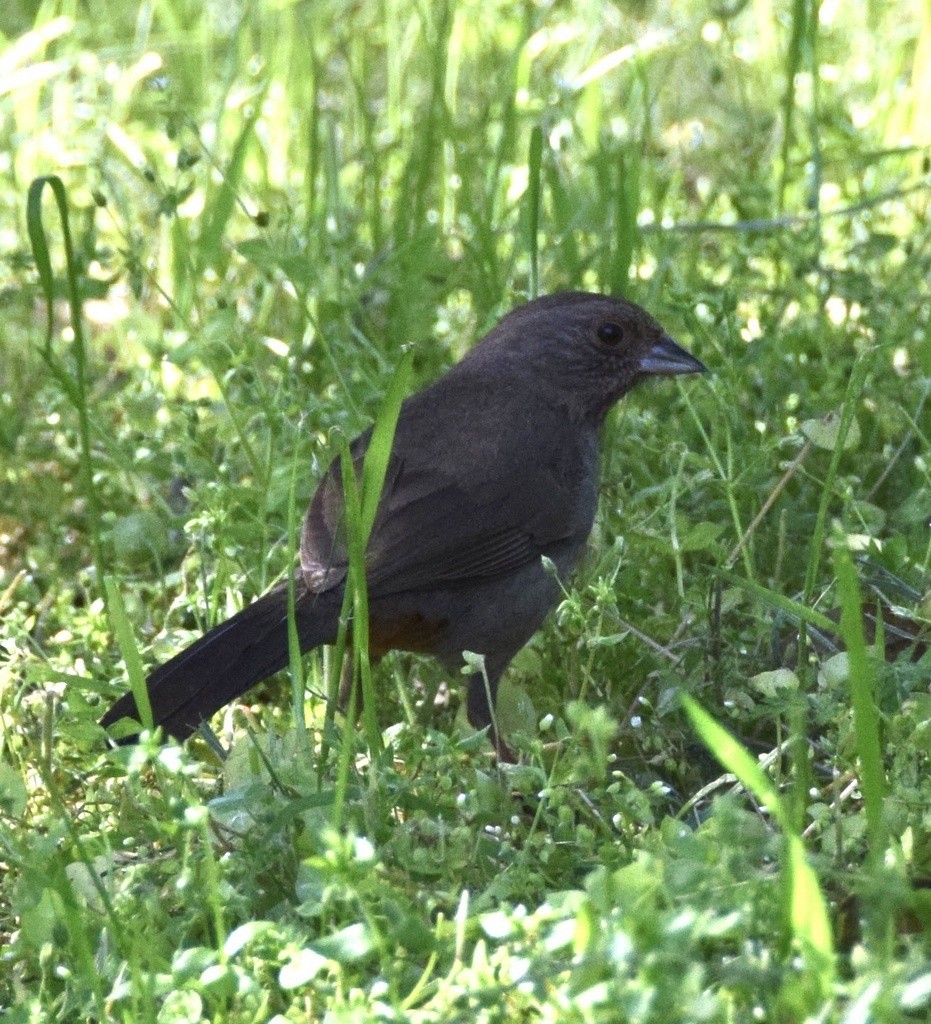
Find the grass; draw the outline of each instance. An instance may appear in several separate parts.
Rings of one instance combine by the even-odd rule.
[[[931,136],[925,99],[931,23],[922,4],[705,6],[440,4],[254,4],[227,12],[163,0],[96,13],[67,1],[9,5],[0,15],[0,783],[0,999],[7,1020],[801,1021],[921,1021],[931,1005],[928,655],[909,641],[929,620],[929,327]],[[294,559],[295,523],[326,465],[384,406],[402,363],[412,389],[434,379],[506,310],[528,295],[571,286],[623,292],[648,308],[715,371],[704,380],[644,385],[606,425],[600,514],[588,553],[560,607],[507,673],[498,720],[525,752],[520,767],[501,769],[464,725],[459,684],[430,662],[394,655],[374,668],[360,731],[325,707],[340,665],[324,651],[214,721],[230,755],[222,763],[204,742],[107,751],[96,718],[137,670],[169,655],[267,587]],[[63,180],[85,331],[74,331],[58,207],[43,192],[53,290],[51,341],[26,218],[29,184],[48,173]],[[684,713],[681,694],[696,700],[719,725]]]

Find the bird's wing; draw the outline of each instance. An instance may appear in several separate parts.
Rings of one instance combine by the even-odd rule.
[[[392,457],[366,554],[369,593],[380,596],[437,585],[449,585],[504,575],[541,557],[568,540],[583,540],[590,526],[595,503],[594,482],[584,469],[576,452],[538,441],[533,459],[500,458],[483,464],[483,473],[470,473],[466,462],[432,460],[412,451]],[[338,465],[330,468],[308,510],[302,540],[302,565],[309,587],[320,592],[338,584],[345,578],[347,563],[342,491]],[[361,459],[367,437],[362,437],[353,455]]]

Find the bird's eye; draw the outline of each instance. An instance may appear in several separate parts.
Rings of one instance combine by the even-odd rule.
[[[624,333],[622,327],[618,324],[614,322],[606,322],[598,327],[597,332],[599,339],[606,344],[611,345],[616,345],[622,341]]]

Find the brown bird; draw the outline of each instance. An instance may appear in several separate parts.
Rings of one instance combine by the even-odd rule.
[[[476,729],[488,728],[501,757],[510,753],[494,731],[492,708],[500,676],[560,597],[560,584],[542,563],[548,557],[563,581],[577,563],[594,522],[599,485],[599,434],[606,415],[616,401],[647,376],[704,372],[705,366],[674,342],[647,312],[626,300],[573,291],[539,298],[512,311],[444,376],[402,403],[385,481],[365,558],[370,620],[370,649],[375,657],[393,649],[431,654],[452,671],[461,667],[463,650],[484,654],[491,701],[480,672],[468,679],[467,718]],[[286,583],[282,583],[149,674],[147,687],[155,724],[181,741],[204,720],[288,663]],[[335,640],[348,568],[340,461],[327,471],[305,515],[295,582],[295,619],[302,653]],[[105,727],[124,717],[139,718],[134,697],[127,693],[112,705],[101,720]],[[367,430],[351,444],[353,459],[362,459],[372,434]]]

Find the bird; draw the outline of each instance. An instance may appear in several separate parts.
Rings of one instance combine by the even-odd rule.
[[[484,669],[468,676],[466,703],[468,720],[477,730],[486,730],[501,760],[515,759],[495,725],[494,703],[500,678],[511,660],[541,626],[585,548],[598,506],[602,425],[611,407],[634,387],[649,377],[701,373],[707,367],[672,339],[647,310],[622,298],[575,290],[546,295],[516,306],[449,371],[401,403],[376,514],[364,555],[369,611],[369,647],[374,658],[394,649],[433,656],[451,672],[462,668],[464,651],[484,655]],[[145,681],[154,725],[181,742],[210,716],[289,663],[287,579],[153,670]],[[341,462],[337,458],[323,476],[304,516],[293,583],[295,624],[301,653],[336,641],[349,567]],[[124,718],[141,719],[132,693],[113,702],[100,721],[105,729]],[[357,473],[372,437],[371,427],[352,442],[350,451]]]

